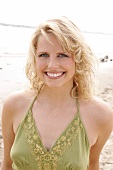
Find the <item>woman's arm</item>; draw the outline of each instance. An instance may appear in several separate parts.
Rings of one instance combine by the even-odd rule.
[[[13,105],[14,107],[14,101],[13,104],[10,98],[8,98],[4,103],[2,111],[2,133],[3,137],[4,153],[4,157],[2,163],[1,170],[12,170],[12,161],[10,157],[10,152],[14,139],[13,124],[13,118],[12,109],[11,109]]]
[[[88,170],[99,170],[99,159],[101,152],[103,148],[103,147],[108,139],[113,129],[113,110],[105,103],[104,102],[100,103],[101,106],[99,111],[96,112],[99,112],[98,121],[97,120],[98,132],[98,137],[96,143],[91,147],[90,152],[90,162]]]

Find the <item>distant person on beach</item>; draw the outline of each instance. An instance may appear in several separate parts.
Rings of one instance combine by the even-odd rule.
[[[15,92],[9,96],[8,96],[3,105],[2,118],[2,130],[4,146],[4,157],[1,170],[72,170],[99,170],[99,158],[101,151],[112,131],[113,125],[113,111],[107,103],[95,96],[94,74],[95,72],[96,58],[92,51],[86,43],[81,32],[74,23],[65,17],[60,17],[62,18],[51,19],[44,22],[39,25],[33,35],[31,42],[26,68],[26,75],[30,83],[30,88],[25,90]]]

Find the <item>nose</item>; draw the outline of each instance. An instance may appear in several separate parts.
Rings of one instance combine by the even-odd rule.
[[[59,64],[57,58],[53,56],[51,56],[50,58],[49,56],[48,67],[50,69],[55,69],[59,67]]]

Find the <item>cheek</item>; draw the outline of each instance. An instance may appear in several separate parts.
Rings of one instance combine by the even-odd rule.
[[[37,60],[36,63],[36,67],[38,71],[39,71],[43,70],[45,66],[45,62],[43,62],[39,60]]]
[[[71,77],[73,77],[75,74],[75,62],[69,62],[69,72]]]
[[[74,74],[75,72],[75,62],[73,61],[69,61],[67,64],[67,68]]]
[[[71,67],[71,73],[74,77],[75,71],[75,65],[74,63]]]

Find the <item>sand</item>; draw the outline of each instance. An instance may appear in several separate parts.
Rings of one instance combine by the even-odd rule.
[[[26,58],[23,54],[16,54],[14,55],[0,55],[0,117],[1,119],[1,114],[3,103],[5,99],[11,92],[24,88],[26,85],[26,80],[24,72],[24,69]],[[97,88],[98,86],[97,96],[98,96],[104,100],[109,103],[109,104],[113,109],[113,61],[107,61],[109,62],[100,63],[98,72],[96,75],[96,76],[98,83]],[[102,151],[100,157],[100,170],[113,170],[113,134],[112,132]],[[3,157],[3,147],[1,131],[1,122],[0,125],[0,163]]]

